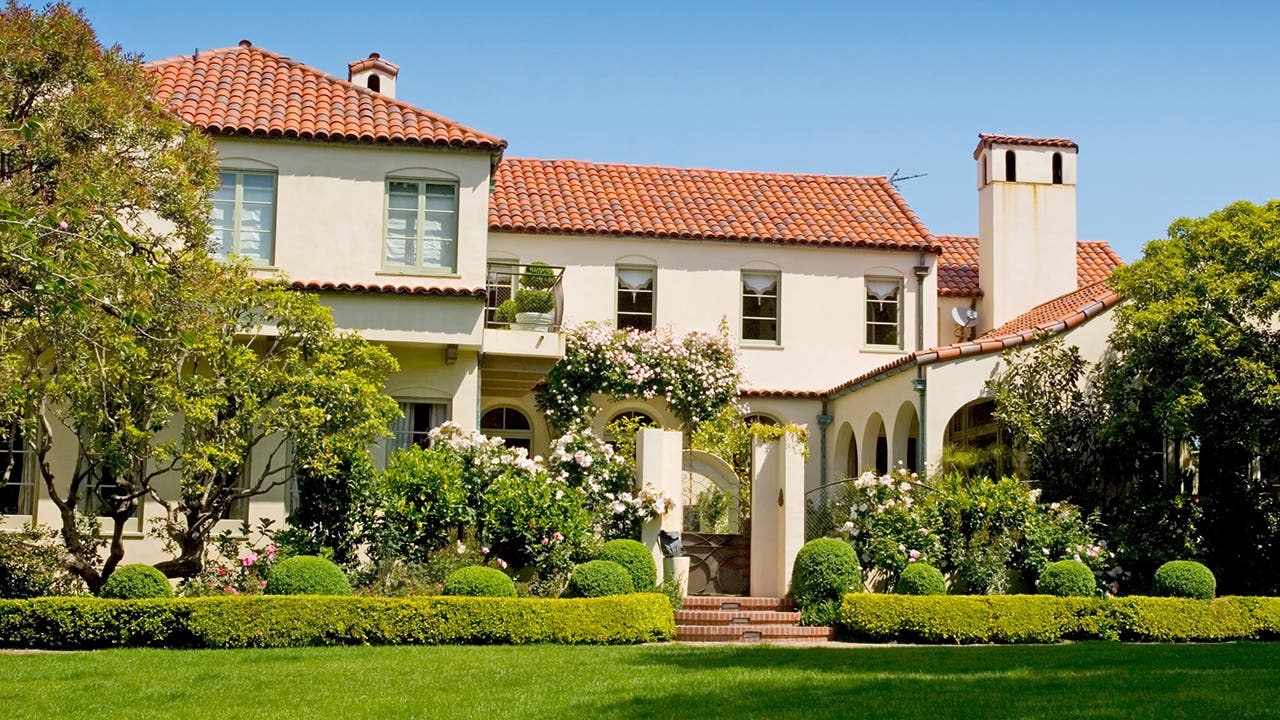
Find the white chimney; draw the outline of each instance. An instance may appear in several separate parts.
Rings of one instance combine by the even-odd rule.
[[[349,81],[359,86],[367,88],[391,98],[395,98],[395,85],[399,70],[399,66],[382,59],[377,52],[371,54],[366,58],[349,63]]]

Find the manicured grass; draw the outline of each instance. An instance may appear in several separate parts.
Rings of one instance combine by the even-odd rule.
[[[832,648],[644,646],[630,647],[505,646],[501,647],[373,647],[184,651],[140,649],[0,656],[0,716],[20,718],[237,718],[434,717],[467,718],[690,718],[707,719],[876,717],[881,718],[987,717],[992,718],[1229,718],[1274,717],[1280,707],[1280,642],[1210,645],[1150,645],[1081,643],[1057,646],[977,647],[838,647]]]

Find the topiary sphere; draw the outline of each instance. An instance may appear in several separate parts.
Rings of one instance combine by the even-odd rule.
[[[131,564],[117,568],[109,577],[100,592],[100,597],[118,599],[138,599],[172,597],[173,591],[167,577],[157,569],[151,566],[142,564]]]
[[[571,575],[565,594],[570,597],[586,598],[628,594],[634,592],[631,576],[623,566],[615,562],[607,560],[592,560],[576,567]]]
[[[936,568],[926,563],[917,562],[908,565],[903,571],[895,587],[894,593],[901,595],[945,595],[947,589],[943,574]]]
[[[806,543],[797,554],[793,568],[790,595],[797,605],[802,609],[810,605],[826,601],[840,601],[844,594],[861,587],[862,577],[856,551],[846,542],[832,538],[819,538]]]
[[[1097,583],[1093,571],[1085,564],[1076,560],[1062,560],[1050,564],[1041,572],[1037,589],[1038,594],[1062,597],[1094,597],[1097,593]]]
[[[293,556],[279,562],[268,573],[265,594],[276,595],[351,595],[351,589],[348,579],[339,567],[327,559],[315,556]]]
[[[637,541],[628,539],[615,539],[605,543],[596,554],[596,559],[612,561],[622,566],[628,571],[635,591],[646,591],[657,586],[657,568],[651,552],[645,545]]]
[[[1159,596],[1193,598],[1198,599],[1212,599],[1216,593],[1216,580],[1211,570],[1201,563],[1193,561],[1170,561],[1159,567],[1155,574],[1153,584],[1153,593]]]
[[[470,566],[458,569],[448,576],[443,585],[443,595],[452,596],[501,597],[517,597],[514,581],[507,575],[498,569],[482,566]]]

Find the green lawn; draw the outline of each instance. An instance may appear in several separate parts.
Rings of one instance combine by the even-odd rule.
[[[1280,644],[1150,645],[1085,643],[1059,646],[983,647],[834,647],[830,648],[645,646],[639,647],[372,647],[215,651],[124,650],[55,654],[0,655],[0,716],[19,718],[343,718],[347,717],[568,718],[792,718],[811,720],[840,717],[915,718],[961,717],[1214,718],[1275,717],[1280,714]]]

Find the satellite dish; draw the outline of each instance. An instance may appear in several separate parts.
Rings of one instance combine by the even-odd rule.
[[[979,318],[977,311],[972,308],[964,307],[955,307],[952,311],[952,316],[955,322],[962,327],[967,328],[971,328],[977,325]]]

